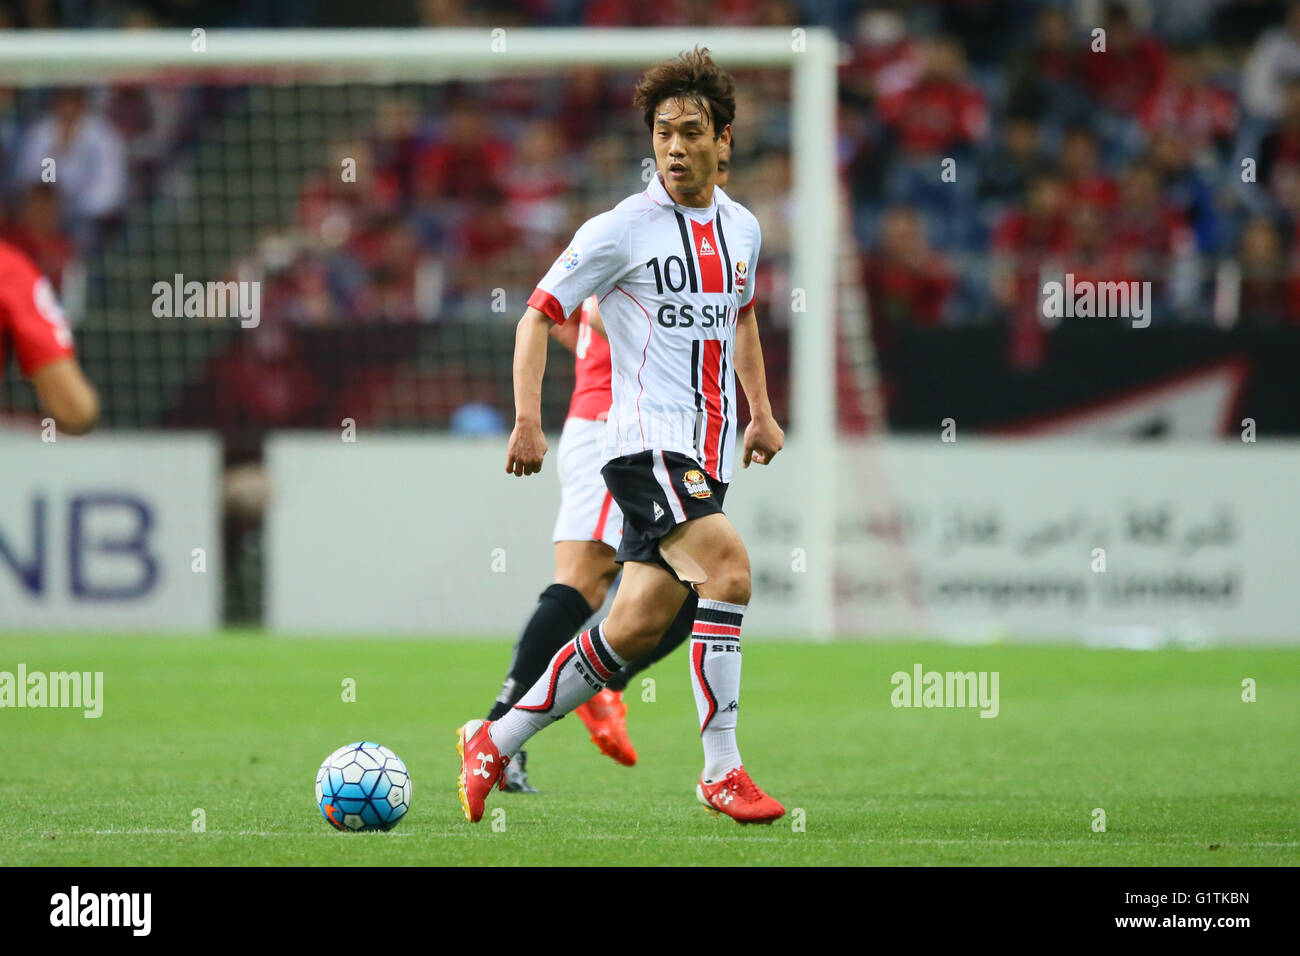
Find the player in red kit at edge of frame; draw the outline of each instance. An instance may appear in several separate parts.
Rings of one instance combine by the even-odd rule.
[[[98,396],[94,388],[85,377],[75,356],[73,337],[51,283],[25,254],[9,243],[0,240],[0,375],[4,371],[6,346],[11,346],[15,352],[21,373],[32,382],[41,406],[54,420],[59,430],[74,435],[84,434],[94,428],[99,412]]]
[[[486,718],[490,722],[504,716],[543,673],[554,654],[580,630],[597,622],[591,617],[603,604],[609,587],[619,571],[614,557],[622,534],[623,516],[600,476],[602,434],[612,401],[610,351],[601,322],[596,295],[589,296],[564,325],[551,324],[550,334],[575,353],[575,384],[557,455],[563,499],[554,529],[555,581],[543,591],[514,648],[508,674]],[[636,675],[670,654],[691,636],[697,607],[694,592],[690,592],[673,622],[653,652],[626,665],[607,682],[606,687],[575,711],[600,751],[626,767],[636,764],[637,754],[628,736],[623,692]],[[527,752],[520,750],[506,766],[505,791],[537,794],[526,773]],[[732,146],[721,141],[715,185],[727,186]]]
[[[729,142],[735,109],[734,82],[699,48],[652,68],[639,80],[634,100],[650,129],[657,170],[647,189],[585,223],[539,284],[517,329],[514,368],[517,421],[508,446],[507,471],[519,477],[538,472],[547,447],[540,425],[540,394],[550,322],[562,323],[589,294],[597,294],[611,352],[613,401],[605,426],[602,476],[625,521],[616,560],[623,564],[622,580],[608,618],[563,645],[534,686],[499,721],[470,721],[458,730],[459,795],[467,820],[481,821],[489,791],[502,782],[506,764],[530,737],[593,697],[623,665],[653,650],[693,588],[698,602],[690,649],[690,671],[705,758],[695,795],[707,807],[742,822],[772,822],[785,808],[756,785],[741,761],[736,738],[741,666],[740,629],[750,594],[749,560],[744,544],[721,509],[733,467],[736,420],[735,378],[740,377],[752,414],[744,436],[743,462],[770,463],[785,439],[771,412],[752,296],[762,233],[755,217],[714,185],[720,142]]]

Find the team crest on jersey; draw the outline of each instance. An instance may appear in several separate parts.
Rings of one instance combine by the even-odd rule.
[[[702,472],[694,468],[683,473],[683,482],[689,495],[701,499],[710,497],[712,493]]]
[[[735,265],[734,284],[737,291],[740,292],[744,290],[747,282],[747,265],[745,261],[738,261]]]
[[[568,247],[561,256],[559,260],[565,271],[571,271],[581,262],[581,252],[579,247],[575,244]]]

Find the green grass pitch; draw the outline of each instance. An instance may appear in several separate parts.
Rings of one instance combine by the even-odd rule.
[[[0,636],[0,669],[104,671],[104,714],[97,721],[70,710],[0,709],[4,774],[0,776],[0,865],[514,865],[657,864],[1296,865],[1300,853],[1300,651],[1272,649],[1130,652],[1047,646],[954,647],[928,643],[748,644],[739,743],[754,778],[803,820],[802,832],[786,818],[769,827],[744,827],[709,814],[694,799],[700,754],[685,656],[681,652],[646,674],[657,679],[654,703],[629,690],[629,727],[641,761],[627,769],[598,754],[577,718],[567,718],[531,741],[529,770],[541,796],[493,793],[481,825],[463,821],[456,794],[455,728],[484,712],[499,687],[510,648],[508,642],[272,639],[248,633],[213,638]],[[313,804],[317,765],[336,747],[361,738],[379,741],[403,756],[414,778],[413,809],[390,834],[340,834],[328,828]],[[971,709],[895,709],[889,675],[917,663],[929,670],[998,670],[1001,714],[988,720]],[[1257,681],[1257,702],[1241,701],[1244,678]],[[356,702],[342,701],[344,678],[356,680]],[[1106,811],[1106,832],[1092,830],[1094,808]],[[204,810],[206,832],[193,832],[194,809]]]

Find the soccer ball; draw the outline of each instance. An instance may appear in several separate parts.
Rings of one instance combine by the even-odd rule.
[[[412,793],[411,780],[405,764],[393,751],[374,742],[358,742],[341,747],[327,757],[320,767],[316,780],[315,793],[318,808],[327,821],[338,830],[364,831],[392,829],[408,811]]]

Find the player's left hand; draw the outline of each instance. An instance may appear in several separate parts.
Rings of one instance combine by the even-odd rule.
[[[769,464],[774,456],[783,448],[784,433],[774,419],[770,417],[752,419],[745,430],[744,443],[743,467],[747,468],[751,461],[764,465]]]
[[[543,459],[548,447],[539,423],[531,421],[518,421],[515,426],[509,439],[506,472],[515,476],[526,476],[540,472]]]

